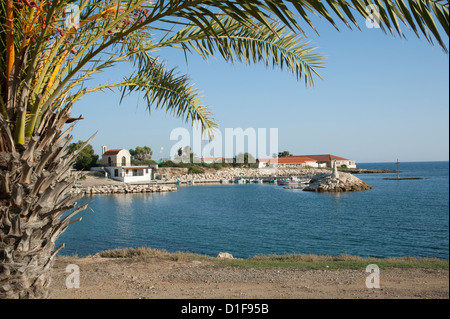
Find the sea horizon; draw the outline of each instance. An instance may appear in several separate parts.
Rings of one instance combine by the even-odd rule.
[[[399,163],[426,163],[445,162],[449,162],[448,158],[447,160],[432,160],[414,161],[399,161]],[[397,161],[395,160],[393,161],[384,161],[376,162],[372,161],[368,162],[354,162],[357,164],[370,164],[375,163],[373,164],[384,163],[396,163]]]

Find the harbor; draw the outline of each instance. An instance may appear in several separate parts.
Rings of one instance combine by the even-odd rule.
[[[84,180],[80,180],[73,191],[87,194],[108,194],[131,193],[158,193],[177,191],[177,187],[209,185],[246,184],[264,184],[277,185],[287,189],[300,189],[305,191],[322,192],[341,192],[360,191],[372,189],[370,185],[354,175],[367,174],[384,174],[388,175],[382,180],[418,180],[424,178],[412,176],[401,176],[400,166],[397,159],[397,169],[371,169],[367,168],[349,169],[339,169],[333,165],[332,169],[326,168],[280,168],[276,169],[256,168],[226,168],[218,170],[211,169],[199,174],[190,174],[187,169],[179,168],[158,168],[157,178],[146,182],[136,182],[126,183],[108,178],[98,172],[87,172]],[[396,176],[392,176],[395,172]]]
[[[192,174],[184,173],[178,169],[170,169],[165,168],[163,178],[144,182],[126,183],[107,178],[96,172],[90,172],[86,173],[85,178],[78,181],[73,191],[88,194],[142,193],[165,192],[176,191],[178,187],[206,185],[247,184],[267,184],[276,185],[291,189],[299,189],[319,191],[334,191],[333,186],[337,188],[339,179],[341,180],[341,184],[350,184],[345,187],[340,187],[338,191],[371,189],[368,187],[352,187],[352,185],[359,185],[363,183],[360,179],[349,173],[340,172],[340,177],[336,176],[328,181],[328,177],[332,175],[332,171],[325,169],[281,169],[275,170],[232,168],[213,171],[202,174]],[[314,185],[309,185],[312,180],[316,181],[320,180],[322,181],[316,189]]]
[[[323,182],[316,182],[331,175],[329,171],[324,171],[322,176],[313,176],[311,182],[302,190],[283,188],[288,186],[266,183],[194,184],[190,186],[184,183],[180,187],[171,186],[175,191],[145,193],[129,188],[126,193],[102,195],[86,195],[79,203],[89,202],[94,214],[90,209],[80,212],[83,221],[68,228],[61,239],[61,243],[67,243],[63,253],[82,256],[109,249],[132,247],[149,247],[171,251],[187,251],[214,256],[221,251],[228,252],[236,258],[245,258],[259,254],[294,252],[322,255],[338,255],[345,253],[352,255],[384,257],[407,256],[433,257],[448,259],[448,163],[401,163],[405,176],[424,176],[424,181],[403,181],[399,183],[383,180],[386,176],[395,177],[395,174],[365,174],[361,179],[374,188],[370,190],[355,192],[336,192],[304,191]],[[386,168],[393,164],[366,164],[370,168]],[[152,186],[161,190],[170,185],[159,183]],[[353,178],[339,172],[339,179]],[[405,225],[408,229],[400,232],[397,225]],[[243,178],[261,177],[250,174]],[[428,206],[426,215],[421,209]],[[91,182],[89,177],[84,183]],[[238,173],[231,177],[240,177]]]

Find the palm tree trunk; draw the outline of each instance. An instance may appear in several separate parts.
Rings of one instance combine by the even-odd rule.
[[[0,298],[47,298],[50,281],[50,274],[54,257],[63,245],[55,249],[55,242],[60,235],[74,220],[69,219],[82,210],[88,205],[78,206],[76,202],[82,195],[71,192],[78,175],[67,176],[78,153],[67,154],[67,147],[72,138],[70,134],[73,125],[63,132],[65,124],[69,119],[71,106],[55,112],[48,111],[44,114],[40,126],[24,146],[15,146],[12,135],[4,118],[0,114]],[[62,215],[69,210],[72,211],[66,216]],[[90,142],[91,138],[81,149]]]

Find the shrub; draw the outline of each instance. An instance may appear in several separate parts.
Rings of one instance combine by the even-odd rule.
[[[211,169],[212,168],[216,170],[218,170],[222,169],[223,165],[222,167],[222,164],[218,163],[214,163],[211,165]]]
[[[204,169],[201,168],[197,166],[194,166],[190,167],[188,171],[190,175],[191,174],[201,174],[205,172]]]
[[[95,154],[94,153],[93,147],[89,144],[79,153],[75,161],[74,168],[77,170],[83,170],[88,171],[91,167],[95,166],[99,158],[99,156]],[[68,146],[68,150],[70,154],[78,150],[84,143],[83,141],[79,141],[76,143],[72,143]]]

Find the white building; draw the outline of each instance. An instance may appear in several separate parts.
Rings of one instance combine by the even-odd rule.
[[[108,176],[113,179],[127,183],[136,182],[147,182],[151,181],[152,177],[152,167],[148,166],[131,166],[131,155],[127,150],[123,149],[119,149],[107,150],[105,145],[102,148],[102,163],[104,170],[108,172]]]
[[[259,168],[293,168],[316,167],[320,167],[316,160],[303,156],[290,156],[288,157],[284,157],[264,159],[256,159],[256,167]]]
[[[256,167],[259,168],[269,167],[274,168],[297,168],[308,167],[321,168],[325,167],[332,168],[333,166],[333,162],[335,161],[337,167],[356,168],[356,164],[355,161],[337,156],[329,154],[322,155],[310,155],[292,156],[275,158],[263,159],[256,159]]]

